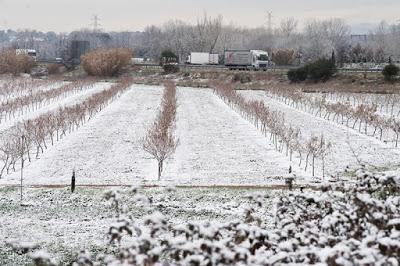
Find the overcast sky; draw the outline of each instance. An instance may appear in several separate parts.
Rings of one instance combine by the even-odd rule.
[[[8,28],[17,29],[35,29],[45,31],[68,32],[73,30],[90,27],[92,14],[98,14],[101,19],[100,23],[105,30],[142,30],[147,25],[152,24],[159,25],[171,19],[179,19],[190,22],[195,22],[197,17],[201,16],[205,10],[210,15],[216,15],[221,14],[224,18],[225,23],[232,23],[239,26],[258,27],[266,24],[266,12],[271,11],[273,15],[273,21],[275,25],[279,25],[279,20],[286,17],[296,17],[301,23],[311,18],[324,18],[341,17],[354,27],[353,32],[362,31],[374,24],[384,20],[390,23],[400,23],[400,0],[195,0],[69,0],[0,0],[0,29]]]

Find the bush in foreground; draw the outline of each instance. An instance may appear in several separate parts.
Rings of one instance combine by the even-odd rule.
[[[108,49],[99,49],[91,51],[85,54],[81,58],[81,63],[84,69],[89,75],[96,76],[106,77],[115,76],[119,74],[124,67],[128,65],[133,55],[133,51],[131,49],[123,48],[112,48]]]
[[[24,54],[18,54],[17,56],[15,49],[9,49],[0,52],[0,74],[10,74],[17,75],[21,73],[30,73],[31,69],[35,66],[35,62],[32,57],[29,56]]]
[[[140,189],[135,188],[130,193],[122,194],[112,190],[105,193],[105,199],[110,202],[116,213],[116,221],[108,228],[108,254],[98,254],[96,258],[83,251],[79,254],[75,265],[243,265],[344,265],[398,265],[400,254],[400,177],[372,174],[364,170],[358,170],[356,182],[351,184],[323,185],[319,191],[312,191],[285,193],[277,199],[272,212],[264,205],[265,199],[269,195],[255,194],[248,197],[248,201],[238,206],[238,212],[242,214],[237,220],[220,223],[211,221],[203,222],[192,221],[181,223],[170,221],[158,211],[168,197],[162,198],[162,202],[155,202],[141,193]],[[132,216],[124,205],[127,199],[131,199],[143,208],[144,217],[136,219]],[[168,190],[173,193],[173,189]]]
[[[393,64],[386,65],[382,72],[383,76],[384,76],[385,80],[389,81],[393,81],[398,74],[399,76],[400,70],[400,68]]]

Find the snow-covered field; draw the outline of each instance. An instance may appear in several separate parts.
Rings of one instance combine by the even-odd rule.
[[[176,135],[179,139],[177,150],[165,163],[161,181],[157,181],[157,162],[142,147],[142,141],[150,124],[154,121],[159,111],[164,88],[157,86],[133,85],[81,126],[65,136],[53,146],[49,146],[40,157],[25,165],[23,173],[24,178],[23,205],[19,197],[20,172],[18,164],[16,170],[0,179],[0,265],[29,265],[30,261],[27,255],[17,255],[6,243],[15,241],[37,244],[40,249],[44,249],[62,265],[67,265],[76,259],[76,251],[86,249],[93,254],[113,252],[105,249],[107,239],[106,235],[110,224],[115,222],[115,210],[103,200],[104,189],[111,187],[146,185],[142,193],[151,198],[153,211],[158,211],[165,215],[167,220],[179,225],[188,222],[214,222],[235,221],[249,211],[250,194],[259,193],[259,199],[267,208],[263,214],[267,227],[271,227],[273,202],[285,191],[262,189],[262,185],[284,185],[291,165],[299,183],[311,183],[315,181],[311,174],[298,167],[296,161],[292,164],[286,154],[276,151],[268,136],[264,136],[260,130],[221,100],[211,89],[177,88],[177,100]],[[304,137],[323,135],[332,145],[325,167],[328,174],[343,176],[346,167],[350,177],[361,162],[386,170],[398,170],[400,163],[400,149],[341,125],[295,109],[267,97],[263,91],[240,91],[246,98],[261,100],[271,109],[283,112],[287,123],[300,128]],[[100,83],[91,89],[74,94],[15,120],[14,123],[65,106],[80,102],[110,85]],[[126,188],[118,188],[124,190],[121,200],[133,218],[143,218],[149,210],[142,208],[143,198],[138,198]],[[77,187],[74,194],[69,191],[71,176],[75,169]],[[318,161],[316,175],[321,175],[321,165]],[[177,189],[170,189],[174,185],[178,185]]]
[[[250,123],[229,107],[209,89],[177,88],[178,107],[177,112],[176,134],[180,143],[174,155],[166,163],[161,182],[157,181],[157,163],[150,155],[143,151],[141,141],[158,112],[164,88],[157,86],[133,85],[129,90],[114,101],[87,123],[49,148],[37,159],[26,165],[24,169],[24,183],[30,185],[69,185],[73,169],[76,171],[78,185],[134,185],[138,184],[199,185],[248,185],[283,184],[290,165],[300,182],[311,182],[310,173],[298,167],[295,160],[292,164],[284,154],[276,151],[270,140]],[[300,128],[303,136],[322,135],[333,145],[326,161],[325,170],[330,175],[341,173],[348,167],[349,172],[357,168],[361,162],[387,170],[396,170],[400,164],[400,150],[380,141],[343,126],[295,109],[266,97],[263,91],[240,91],[246,98],[262,100],[273,110],[278,110],[284,113],[286,122]],[[31,117],[61,105],[68,105],[81,100],[107,86],[107,84],[99,84],[92,89],[71,96],[26,116]],[[18,170],[0,179],[0,184],[19,184],[20,174]],[[321,175],[322,169],[321,163],[317,161],[317,175]]]
[[[287,175],[290,163],[285,156],[274,150],[273,145],[251,124],[227,106],[209,90],[185,88],[178,88],[178,113],[176,131],[180,144],[174,156],[166,162],[165,170],[162,181],[171,184],[221,185],[244,184],[251,185],[275,182],[282,183],[281,177]],[[156,161],[143,151],[140,140],[144,137],[146,128],[154,119],[161,101],[162,87],[134,86],[128,92],[105,109],[86,125],[65,138],[59,143],[45,151],[41,158],[26,166],[24,176],[25,184],[69,184],[73,168],[76,172],[78,184],[94,184],[127,185],[142,183],[154,183],[157,176]],[[19,182],[19,172],[7,176],[1,182],[10,184]],[[303,171],[299,170],[298,175],[304,175]]]
[[[276,177],[287,176],[290,163],[285,156],[275,150],[273,146],[254,126],[231,109],[210,90],[206,89],[179,88],[177,95],[178,99],[177,136],[181,140],[172,162],[167,166],[166,173],[167,179],[175,179],[176,183],[203,184],[260,184],[274,181]]]

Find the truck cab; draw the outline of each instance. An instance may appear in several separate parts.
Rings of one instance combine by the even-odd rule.
[[[254,70],[266,70],[269,64],[269,61],[268,52],[259,50],[251,50],[252,58],[252,66]]]

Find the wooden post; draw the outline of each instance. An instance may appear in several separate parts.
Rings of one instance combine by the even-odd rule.
[[[71,193],[74,193],[75,189],[75,181],[76,183],[75,176],[75,170],[73,170],[71,182]]]

